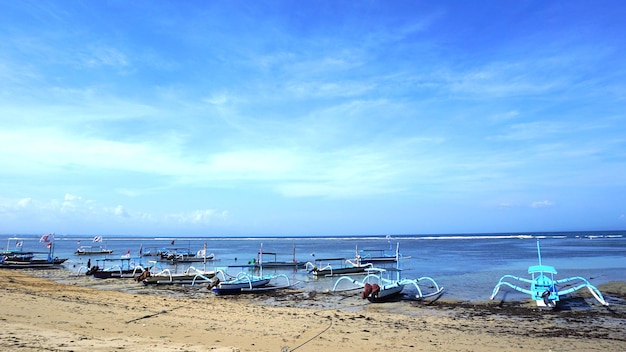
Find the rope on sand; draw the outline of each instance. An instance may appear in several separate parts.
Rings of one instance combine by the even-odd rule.
[[[299,348],[303,346],[308,343],[314,339],[318,337],[332,327],[332,318],[330,317],[327,318],[330,320],[329,326],[317,334],[301,344],[291,349],[290,350],[288,346],[283,347],[281,350],[281,352],[286,352],[295,351]]]
[[[166,310],[162,310],[158,312],[153,314],[149,314],[142,317],[136,318],[125,322],[128,323],[126,324],[133,322],[148,318],[156,316],[162,314],[167,313],[167,311]]]

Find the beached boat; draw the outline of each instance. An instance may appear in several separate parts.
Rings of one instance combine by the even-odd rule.
[[[180,273],[173,272],[168,268],[163,269],[156,273],[148,272],[146,276],[136,280],[141,282],[145,285],[193,285],[209,283],[215,275],[215,271],[200,270],[190,265],[184,272]],[[157,262],[151,261],[151,268],[153,269],[158,267]]]
[[[361,280],[357,280],[352,277],[347,276],[343,276],[338,279],[332,289],[333,292],[350,291],[357,289],[362,289],[361,298],[366,299],[372,302],[383,302],[398,296],[402,293],[406,286],[413,286],[417,292],[412,298],[415,299],[421,299],[440,296],[443,292],[444,288],[438,286],[435,280],[430,277],[421,277],[417,279],[404,279],[400,278],[401,269],[395,268],[372,268],[367,270],[368,274]],[[339,287],[343,281],[348,281],[357,287],[344,289]],[[423,289],[418,283],[428,281],[428,287],[432,289],[429,293]],[[393,273],[397,274],[395,278],[391,278]]]
[[[555,308],[560,299],[560,297],[586,287],[596,300],[605,306],[609,305],[604,298],[599,290],[585,279],[579,276],[566,278],[557,280],[554,277],[557,273],[556,269],[552,266],[542,264],[539,241],[537,239],[537,249],[539,265],[530,266],[527,272],[531,275],[530,279],[509,275],[502,276],[498,283],[494,288],[490,298],[493,300],[502,286],[506,286],[520,292],[530,295],[532,300],[535,300],[537,305],[541,307]],[[560,291],[557,286],[566,283],[573,287]],[[518,282],[524,283],[525,287],[518,286]]]
[[[421,277],[417,279],[403,279],[400,274],[402,270],[398,259],[394,268],[368,268],[366,276],[361,280],[354,279],[353,277],[345,276],[340,277],[335,283],[332,290],[334,292],[349,291],[362,289],[361,298],[366,299],[372,302],[380,302],[389,300],[400,295],[406,286],[413,286],[417,292],[412,298],[417,299],[422,299],[432,297],[439,297],[443,292],[444,288],[439,286],[433,278],[429,277]],[[347,288],[340,288],[341,283],[346,281],[357,287]],[[428,282],[429,291],[424,290],[420,285],[419,282]],[[399,244],[396,248],[396,253],[398,253]]]
[[[109,258],[96,259],[96,263],[94,266],[87,269],[86,274],[98,279],[110,279],[137,278],[146,269],[139,264],[135,264],[134,262],[137,258],[126,257],[117,259]],[[118,263],[116,264],[111,264],[112,263]]]
[[[243,288],[249,289],[258,288],[269,284],[271,277],[259,276],[250,275],[241,271],[236,277],[228,279],[224,276],[219,280],[213,283],[211,289],[218,295],[241,293]],[[218,272],[225,275],[223,271]]]
[[[258,269],[259,275],[255,275],[244,272],[240,272],[234,277],[226,277],[226,273],[219,269],[212,281],[207,287],[213,291],[216,295],[228,295],[246,293],[263,292],[276,290],[286,288],[293,286],[288,277],[284,274],[276,275],[263,275],[263,247],[262,243],[259,252]],[[282,284],[276,282],[281,279],[284,279],[286,283]]]
[[[288,277],[284,274],[276,275],[262,275],[257,276],[242,272],[233,278],[226,278],[223,271],[218,271],[218,273],[211,283],[206,287],[213,291],[216,295],[229,295],[247,293],[254,293],[271,291],[288,288],[293,286],[297,283],[291,283]],[[278,279],[284,279],[285,283],[278,283]],[[219,274],[222,274],[221,279]]]

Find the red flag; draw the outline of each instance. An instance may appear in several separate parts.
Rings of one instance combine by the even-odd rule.
[[[51,242],[48,242],[44,245],[48,248],[51,248],[52,244]]]

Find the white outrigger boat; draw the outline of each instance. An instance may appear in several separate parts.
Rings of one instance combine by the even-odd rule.
[[[155,285],[159,286],[164,285],[191,285],[193,286],[197,284],[210,283],[216,273],[214,270],[207,270],[205,265],[204,269],[198,269],[190,265],[184,272],[173,272],[168,268],[161,268],[161,271],[153,273],[152,271],[148,271],[146,276],[138,276],[137,281],[141,282],[145,285]],[[150,261],[150,268],[155,269],[159,266],[157,261]]]
[[[586,287],[597,301],[605,306],[609,305],[604,298],[599,290],[585,279],[579,276],[555,280],[554,275],[558,274],[554,266],[544,265],[542,263],[539,241],[537,241],[537,248],[539,265],[530,266],[527,272],[531,275],[531,279],[524,278],[511,275],[506,275],[502,276],[492,293],[491,298],[493,300],[502,286],[507,286],[517,291],[530,295],[532,299],[536,301],[537,305],[541,307],[555,308],[561,296],[566,295],[578,290]],[[558,290],[557,285],[565,283],[576,284],[575,286],[562,291]],[[514,280],[524,283],[529,284],[530,288],[519,287],[518,284],[506,281],[507,279]]]
[[[227,295],[260,292],[288,288],[295,285],[296,283],[291,284],[289,279],[285,274],[275,275],[263,275],[257,276],[242,272],[238,273],[238,275],[232,278],[226,278],[226,274],[220,269],[207,287],[213,291],[216,295]],[[283,278],[287,282],[284,284],[272,284],[272,281],[276,282],[279,278]],[[223,280],[220,280],[220,274],[223,274],[221,276]]]
[[[263,275],[263,252],[261,243],[261,249],[259,252],[259,275],[252,275],[243,271],[238,273],[235,277],[231,277],[227,278],[225,272],[221,270],[217,271],[212,281],[207,287],[213,291],[216,295],[227,295],[277,290],[278,289],[289,288],[298,282],[292,284],[287,276],[283,274],[277,275]],[[272,281],[276,282],[280,278],[284,278],[287,283],[282,285],[276,284],[272,284]]]
[[[417,279],[402,279],[400,273],[403,270],[399,268],[399,261],[396,261],[396,268],[370,268],[366,270],[368,274],[361,280],[354,279],[353,277],[345,276],[340,277],[335,283],[332,290],[334,292],[350,291],[362,289],[361,296],[362,299],[367,299],[371,302],[380,302],[388,300],[401,294],[406,286],[413,286],[417,291],[413,299],[421,299],[440,296],[443,292],[444,288],[439,286],[433,278],[429,277],[421,277]],[[435,289],[431,292],[424,292],[418,283],[421,281],[426,281],[431,282],[429,286]],[[351,288],[339,289],[340,283],[346,281],[356,286]],[[395,273],[395,278],[392,278],[392,273]]]
[[[373,268],[373,263],[371,262],[364,263],[360,254],[357,245],[354,261],[346,258],[325,258],[317,259],[313,262],[305,262],[305,268],[308,273],[312,274],[316,277],[329,277],[343,275],[356,275],[365,273],[367,269]],[[339,263],[334,265],[330,263]],[[397,254],[395,258],[398,258]],[[325,266],[324,263],[328,263]]]

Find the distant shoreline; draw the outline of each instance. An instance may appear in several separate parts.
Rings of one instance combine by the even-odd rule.
[[[514,238],[552,238],[561,236],[586,238],[619,237],[626,237],[626,230],[611,230],[607,231],[559,231],[537,232],[525,232],[521,231],[488,233],[467,233],[445,234],[392,234],[370,235],[304,235],[300,236],[286,235],[271,236],[267,235],[258,235],[242,236],[238,235],[226,236],[199,235],[195,236],[162,236],[140,235],[105,235],[106,241],[141,240],[139,239],[162,241],[184,241],[188,240],[195,241],[204,239],[209,240],[239,240],[287,240],[291,239],[300,241],[317,240],[389,240],[393,241],[402,240],[437,239],[481,239]],[[55,234],[55,239],[65,241],[90,240],[94,236],[87,234],[83,235],[77,234]],[[9,238],[38,239],[42,234],[0,234],[4,240]]]

